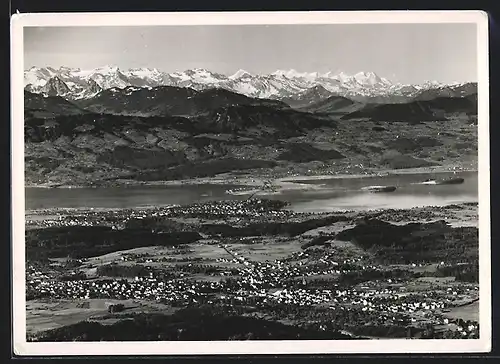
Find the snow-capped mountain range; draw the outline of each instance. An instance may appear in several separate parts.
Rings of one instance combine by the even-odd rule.
[[[82,70],[78,68],[63,67],[57,69],[50,67],[32,67],[24,72],[24,83],[25,89],[31,92],[47,95],[57,95],[69,99],[84,99],[93,97],[103,90],[113,88],[124,88],[128,86],[143,87],[171,86],[188,87],[198,90],[210,88],[222,88],[252,97],[261,98],[283,99],[300,95],[313,88],[320,86],[329,92],[343,96],[365,96],[372,97],[389,95],[412,96],[424,90],[448,87],[458,87],[464,84],[443,85],[437,82],[430,82],[420,85],[406,85],[392,82],[371,72],[361,72],[351,75],[342,72],[337,74],[329,72],[323,74],[316,72],[302,73],[292,69],[287,71],[279,70],[270,74],[260,75],[255,75],[243,70],[239,70],[235,73],[229,76],[198,68],[182,72],[166,73],[154,68],[134,68],[123,70],[116,66],[105,66],[90,70]]]

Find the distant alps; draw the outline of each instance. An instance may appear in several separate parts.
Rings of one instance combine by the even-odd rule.
[[[461,97],[477,91],[476,83],[465,83],[443,84],[433,80],[420,85],[412,85],[395,83],[372,72],[361,72],[351,75],[342,72],[338,73],[299,72],[295,70],[278,70],[269,74],[256,75],[241,69],[229,76],[199,68],[190,69],[182,72],[165,73],[155,68],[138,68],[122,69],[116,66],[105,66],[89,70],[63,67],[57,69],[52,67],[32,67],[24,72],[24,90],[49,96],[60,96],[66,99],[73,100],[92,98],[102,91],[110,88],[141,87],[174,86],[201,90],[213,88],[221,88],[251,97],[292,101],[317,93],[325,97],[336,95],[361,100],[383,98],[385,103],[389,97],[395,100],[418,96],[429,89],[446,96]]]

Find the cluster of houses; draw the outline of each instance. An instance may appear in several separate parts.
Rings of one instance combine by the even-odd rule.
[[[234,292],[238,301],[244,301],[244,297],[262,297],[261,303],[273,302],[281,304],[305,305],[322,304],[326,303],[333,309],[348,310],[352,308],[359,308],[364,312],[397,314],[430,313],[444,309],[454,301],[450,296],[450,291],[453,296],[470,294],[469,288],[452,288],[441,294],[435,292],[431,295],[426,292],[419,294],[402,292],[397,289],[383,288],[366,290],[362,289],[342,289],[338,288],[331,290],[308,289],[306,281],[304,281],[302,287],[286,287],[277,290],[270,294],[262,287],[279,287],[287,278],[330,273],[332,271],[341,273],[348,271],[341,268],[328,269],[321,271],[313,271],[301,270],[301,261],[294,265],[285,264],[277,259],[274,264],[268,263],[252,262],[236,252],[232,251],[229,245],[222,246],[233,257],[232,261],[241,263],[246,267],[241,270],[241,285],[245,283],[245,291]],[[353,268],[352,263],[359,263],[359,258],[343,259],[339,265],[325,252],[324,263],[328,262],[336,267],[342,267],[342,265],[349,265]],[[366,269],[375,267],[358,265],[354,269]],[[297,257],[305,257],[308,253],[300,252]]]
[[[144,218],[147,216],[152,216],[150,211],[142,209],[127,210],[123,211],[117,210],[108,210],[104,211],[91,209],[75,213],[74,211],[63,210],[53,213],[47,212],[47,217],[42,219],[26,219],[26,226],[38,228],[55,227],[88,226],[94,226],[98,225],[105,226],[110,226],[116,229],[124,227],[126,222],[131,219]],[[157,216],[162,214],[161,212],[153,212]],[[43,211],[39,211],[38,214],[43,216]]]
[[[31,219],[26,219],[26,225],[35,228],[81,226],[93,226],[97,225],[106,226],[110,226],[116,229],[124,228],[128,221],[133,220],[139,220],[147,218],[170,217],[192,217],[209,219],[218,217],[225,218],[231,217],[242,218],[267,218],[280,219],[289,218],[296,213],[286,210],[266,205],[269,203],[262,200],[245,200],[243,201],[212,201],[184,206],[165,206],[152,208],[117,210],[108,210],[104,211],[91,209],[77,212],[62,210],[57,212],[43,211],[38,211],[35,213],[41,216],[45,215],[50,216],[55,215],[55,218]]]
[[[176,206],[168,209],[162,216],[175,217],[193,217],[205,219],[222,218],[227,219],[228,217],[237,218],[251,218],[253,219],[265,217],[279,219],[288,218],[296,213],[289,210],[276,208],[272,206],[268,206],[266,201],[260,200],[245,200],[243,201],[213,201],[185,206]]]
[[[138,277],[132,282],[124,280],[77,280],[59,281],[51,278],[36,269],[27,270],[27,287],[33,292],[43,296],[63,298],[96,298],[151,299],[159,301],[197,301],[208,294],[224,294],[220,299],[224,301],[231,300],[244,303],[249,299],[265,304],[271,302],[296,305],[328,304],[334,309],[344,309],[348,307],[360,307],[362,311],[397,313],[431,312],[444,309],[455,300],[471,295],[473,287],[449,287],[444,293],[435,292],[407,293],[400,290],[374,286],[357,289],[338,288],[332,281],[330,289],[316,289],[309,287],[307,277],[321,275],[341,274],[352,270],[373,269],[372,265],[360,265],[358,257],[334,260],[330,252],[324,252],[325,256],[316,260],[313,265],[301,260],[293,264],[289,264],[280,259],[270,262],[251,262],[227,245],[220,245],[231,257],[217,259],[220,262],[237,264],[230,270],[236,270],[238,274],[226,274],[221,270],[220,275],[228,275],[237,277],[218,281],[197,281],[189,282],[189,279],[164,279],[151,272],[149,277]],[[297,258],[308,257],[308,252],[298,252]],[[127,261],[140,256],[123,256],[122,259]],[[155,259],[147,257],[145,263]]]
[[[447,325],[456,327],[457,335],[468,337],[478,332],[478,324],[473,322],[459,323],[443,316],[441,312],[452,305],[454,301],[474,294],[474,286],[449,287],[442,292],[430,292],[410,293],[398,288],[379,287],[341,288],[333,284],[331,289],[315,289],[308,286],[306,281],[300,281],[295,285],[282,285],[286,279],[324,273],[304,270],[307,264],[287,264],[279,260],[273,262],[253,263],[225,245],[221,246],[233,257],[220,259],[229,262],[238,263],[239,275],[235,278],[212,281],[192,281],[188,279],[164,279],[151,272],[149,277],[136,277],[132,280],[118,279],[76,280],[61,281],[33,267],[27,269],[27,285],[28,299],[43,297],[67,299],[82,299],[101,298],[150,300],[170,304],[209,303],[223,303],[235,305],[255,305],[261,307],[276,305],[306,307],[314,305],[321,305],[335,311],[367,315],[371,321],[391,322],[402,324],[423,320],[438,325]],[[357,263],[357,258],[340,260],[336,262],[325,258],[338,270],[344,264]],[[301,252],[296,255],[304,257],[307,253]]]
[[[369,264],[363,256],[343,256],[331,250],[315,249],[293,253],[287,258],[261,262],[252,262],[227,245],[218,245],[228,253],[227,257],[217,259],[217,263],[233,264],[238,274],[228,274],[222,269],[219,274],[226,277],[220,280],[168,279],[152,272],[147,277],[136,277],[132,280],[120,279],[88,279],[60,280],[33,267],[27,268],[27,298],[47,297],[65,299],[83,299],[100,298],[150,300],[171,304],[206,303],[227,303],[235,305],[254,305],[262,307],[276,305],[306,307],[319,304],[336,312],[354,312],[371,317],[372,321],[415,322],[422,318],[435,324],[454,325],[461,336],[473,335],[478,329],[477,322],[457,323],[439,314],[457,301],[474,295],[475,286],[464,284],[461,288],[454,285],[443,291],[428,291],[409,293],[399,287],[386,287],[392,283],[389,278],[385,285],[378,282],[368,282],[362,287],[341,288],[333,282],[322,289],[313,288],[308,277],[339,275],[354,271],[375,270],[380,267]],[[34,220],[30,223],[42,226],[86,226],[111,223],[116,228],[123,227],[129,219],[141,219],[147,217],[190,217],[213,218],[219,216],[225,218],[231,217],[260,218],[267,216],[286,218],[291,212],[284,210],[270,210],[258,207],[258,201],[251,205],[244,201],[218,202],[179,207],[157,208],[150,210],[110,211],[97,213],[91,212],[69,217],[62,215],[52,220]],[[121,258],[123,262],[149,263],[167,261],[196,261],[191,257],[157,257],[146,255],[125,255]]]
[[[242,275],[243,277],[248,273],[253,278],[257,277],[267,283],[278,284],[297,277],[309,277],[321,275],[337,275],[350,272],[354,270],[361,270],[376,269],[376,266],[367,264],[363,265],[358,263],[364,258],[359,257],[343,258],[339,259],[338,255],[332,252],[326,251],[322,251],[320,257],[312,256],[307,252],[299,252],[293,253],[291,258],[277,259],[273,261],[257,262],[251,262],[236,251],[232,251],[229,245],[225,244],[220,246],[229,253],[230,258],[220,257],[216,261],[222,263],[233,263],[242,265],[245,269]],[[294,260],[293,264],[289,263]]]
[[[207,296],[205,292],[210,292],[219,291],[218,282],[190,282],[183,280],[160,280],[153,277],[137,277],[132,281],[123,279],[119,280],[78,280],[58,281],[45,275],[37,274],[33,274],[28,277],[27,284],[27,291],[31,293],[31,298],[41,298],[46,297],[64,299],[81,299],[102,298],[125,299],[150,300],[167,303],[177,301],[196,302],[197,297]]]
[[[451,323],[456,327],[457,336],[461,337],[465,337],[478,338],[479,336],[479,324],[476,322],[470,320],[464,321],[466,320],[454,320],[450,322]],[[447,319],[443,319],[445,320],[447,325],[450,321]]]

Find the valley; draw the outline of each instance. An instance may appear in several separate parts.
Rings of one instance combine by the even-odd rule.
[[[27,332],[29,341],[172,340],[325,339],[402,338],[477,338],[479,331],[477,311],[478,287],[478,246],[477,227],[450,226],[443,218],[474,222],[477,217],[477,204],[450,205],[445,207],[334,214],[292,213],[282,203],[260,200],[201,203],[177,207],[96,211],[92,209],[40,211],[30,213],[43,219],[27,218]],[[114,311],[109,307],[123,307]]]
[[[28,341],[87,341],[359,339],[401,338],[406,339],[479,338],[479,256],[477,184],[478,136],[477,84],[453,84],[399,85],[369,72],[351,76],[280,71],[267,75],[253,75],[241,70],[230,77],[199,69],[169,74],[156,70],[105,67],[91,71],[35,67],[25,72],[24,100],[25,185],[27,189],[48,188],[45,197],[33,192],[26,208],[26,305]],[[458,185],[425,184],[427,179],[466,176]],[[92,190],[96,196],[116,193],[109,205],[93,206]],[[398,185],[387,195],[369,192],[377,183]],[[420,202],[415,206],[397,205],[409,197]],[[64,201],[88,200],[76,207],[65,207]],[[167,202],[161,195],[175,194],[174,203]],[[58,193],[80,188],[82,195]],[[357,203],[357,209],[342,208]],[[328,179],[339,179],[340,187]],[[133,187],[146,188],[135,193]]]
[[[438,97],[432,100],[380,104],[364,103],[339,96],[329,96],[306,107],[294,108],[282,101],[254,98],[222,89],[197,90],[167,86],[140,88],[128,86],[122,89],[113,88],[102,91],[97,96],[75,102],[58,96],[44,96],[25,91],[25,129],[26,183],[31,186],[88,186],[213,177],[234,172],[267,178],[317,174],[376,174],[387,170],[435,167],[474,170],[477,153],[477,94],[460,97]]]

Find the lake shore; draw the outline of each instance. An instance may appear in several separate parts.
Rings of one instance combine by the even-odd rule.
[[[368,171],[363,174],[324,174],[314,175],[298,174],[286,176],[248,175],[237,175],[230,173],[209,177],[160,181],[141,181],[125,179],[101,182],[98,184],[66,184],[52,183],[40,184],[26,183],[24,188],[65,188],[69,189],[78,188],[95,188],[118,187],[153,186],[207,185],[208,184],[228,184],[253,187],[261,187],[268,183],[276,191],[314,189],[319,187],[309,184],[301,184],[300,181],[308,181],[332,179],[354,179],[413,174],[451,173],[470,172],[476,172],[479,170],[475,167],[467,167],[452,165],[403,169],[383,169],[375,171]]]

